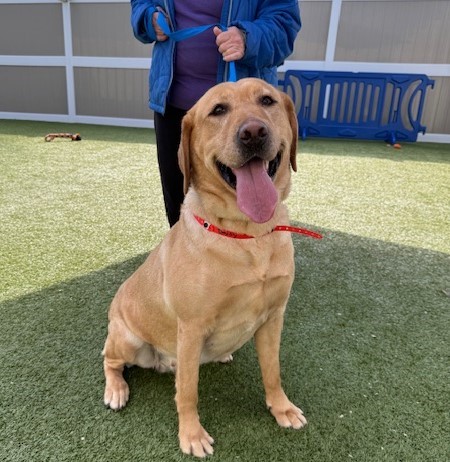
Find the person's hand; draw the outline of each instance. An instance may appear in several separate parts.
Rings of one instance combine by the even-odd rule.
[[[216,37],[216,45],[218,46],[218,50],[222,55],[223,59],[227,62],[234,61],[241,59],[244,55],[245,51],[245,36],[243,32],[238,28],[232,25],[227,31],[223,31],[218,27],[214,27],[213,31]]]
[[[155,30],[156,34],[156,40],[159,41],[164,41],[168,39],[168,36],[164,34],[164,33],[157,23],[157,18],[160,13],[161,12],[154,12],[152,16],[152,24]]]

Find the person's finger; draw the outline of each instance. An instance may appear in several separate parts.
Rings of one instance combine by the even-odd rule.
[[[227,52],[222,55],[223,60],[227,62],[234,61],[236,61],[242,58],[244,54],[245,53],[241,50],[232,50]]]

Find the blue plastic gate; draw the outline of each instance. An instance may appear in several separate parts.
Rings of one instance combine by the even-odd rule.
[[[281,83],[283,90],[291,96],[296,107],[299,126],[299,135],[305,140],[308,136],[384,140],[392,144],[401,141],[416,141],[419,132],[425,133],[426,127],[421,125],[421,119],[427,89],[435,83],[425,75],[413,74],[393,74],[287,70]]]

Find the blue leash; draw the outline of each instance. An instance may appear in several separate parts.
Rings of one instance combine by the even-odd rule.
[[[219,27],[222,31],[226,31],[227,27],[219,23],[188,28],[172,32],[169,27],[166,19],[163,13],[159,13],[157,19],[157,23],[164,33],[168,37],[176,42],[184,40],[190,38],[203,32],[215,26]],[[229,62],[229,77],[228,81],[233,82],[237,82],[236,68],[234,62]]]

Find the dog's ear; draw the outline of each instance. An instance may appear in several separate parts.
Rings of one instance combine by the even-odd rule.
[[[192,117],[189,113],[183,117],[182,124],[181,139],[178,151],[178,159],[179,165],[184,177],[184,181],[183,185],[184,189],[184,194],[186,194],[189,188],[190,182],[190,141],[193,124],[192,123]]]
[[[298,132],[298,125],[297,116],[295,110],[294,104],[290,96],[283,92],[281,92],[283,96],[286,113],[287,113],[292,133],[292,140],[290,148],[290,161],[293,171],[296,172],[297,170],[296,156],[297,154]]]

